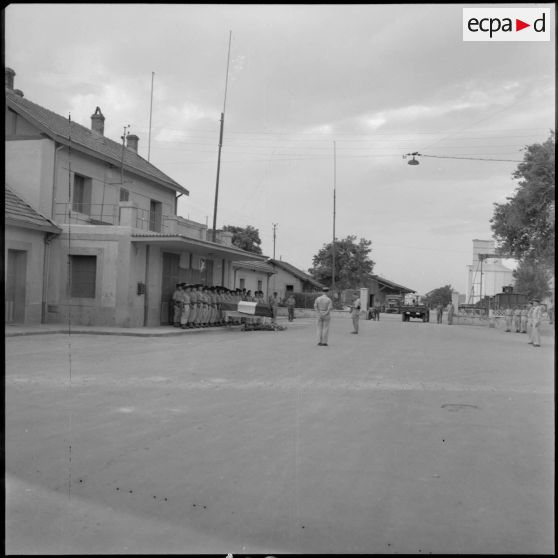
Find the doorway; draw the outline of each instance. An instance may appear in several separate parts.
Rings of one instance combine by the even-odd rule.
[[[5,301],[5,323],[25,323],[26,281],[27,251],[11,250],[9,248],[8,253]]]

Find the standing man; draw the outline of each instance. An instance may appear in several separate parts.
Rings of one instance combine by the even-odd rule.
[[[182,311],[180,319],[180,325],[182,329],[186,329],[188,326],[188,321],[190,313],[190,285],[183,283],[182,302],[183,303],[182,307]]]
[[[540,299],[534,299],[533,302],[532,319],[532,331],[531,335],[532,343],[534,347],[540,347],[540,331],[539,329],[541,321],[542,315],[542,308],[540,305]]]
[[[533,344],[532,334],[533,332],[533,322],[532,318],[533,316],[534,306],[533,302],[532,302],[528,304],[527,324],[528,344]]]
[[[172,302],[173,312],[173,327],[180,327],[180,318],[182,310],[182,284],[177,283],[174,291],[171,298]]]
[[[288,316],[288,321],[293,321],[294,319],[294,313],[296,302],[294,295],[291,293],[286,302],[287,302]]]
[[[521,321],[520,332],[523,333],[527,333],[528,316],[530,307],[530,303],[527,303],[521,310]]]
[[[511,332],[513,313],[511,307],[507,306],[504,313],[505,321],[505,332]]]
[[[350,312],[352,317],[353,329],[352,334],[358,334],[361,303],[360,302],[360,296],[357,295],[354,299],[351,308]]]
[[[269,302],[272,312],[272,324],[276,323],[276,320],[278,312],[279,298],[277,292],[273,292],[273,295],[269,298]]]
[[[438,324],[442,324],[443,320],[443,307],[442,303],[439,303],[437,306],[436,310],[437,316],[437,322]]]
[[[331,316],[331,312],[333,305],[332,300],[328,297],[329,288],[325,287],[322,290],[322,295],[315,299],[314,308],[317,314],[317,322],[318,346],[328,346],[328,335]]]
[[[521,309],[517,306],[516,305],[513,311],[513,327],[515,331],[515,332],[519,333],[521,330]]]
[[[452,325],[453,323],[453,321],[454,307],[452,302],[450,302],[448,306],[448,325]]]

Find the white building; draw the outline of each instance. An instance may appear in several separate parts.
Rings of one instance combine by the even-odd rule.
[[[506,260],[497,254],[497,252],[494,240],[485,240],[473,239],[473,257],[472,264],[467,266],[468,270],[467,293],[467,303],[472,304],[476,303],[486,296],[492,296],[502,292],[504,286],[514,285],[513,270],[502,263]]]

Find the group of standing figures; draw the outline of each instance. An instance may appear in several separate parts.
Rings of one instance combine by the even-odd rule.
[[[504,313],[505,327],[505,332],[511,332],[512,328],[518,333],[524,333],[528,334],[528,343],[536,347],[540,347],[540,325],[542,317],[542,309],[539,299],[534,299],[532,302],[528,303],[522,308],[517,306],[513,309],[509,307],[505,309]]]
[[[193,328],[204,328],[225,325],[229,323],[241,323],[237,320],[233,322],[227,321],[223,307],[224,303],[237,303],[241,301],[255,302],[261,304],[267,304],[262,291],[256,291],[252,294],[251,290],[241,289],[229,289],[225,287],[194,284],[178,283],[172,296],[173,310],[173,326],[184,329]],[[271,309],[273,324],[275,321],[280,300],[275,292],[267,302]],[[256,320],[259,318],[244,318],[248,320]]]

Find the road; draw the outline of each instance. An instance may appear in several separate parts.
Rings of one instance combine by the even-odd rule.
[[[485,327],[400,321],[398,316],[383,315],[380,322],[362,320],[360,335],[350,335],[350,319],[333,319],[329,347],[317,347],[312,319],[295,320],[285,331],[242,332],[235,328],[198,332],[178,337],[146,338],[107,335],[43,335],[6,338],[6,554],[155,553],[443,553],[554,554],[554,331],[545,331],[541,349],[526,344],[526,336]]]

